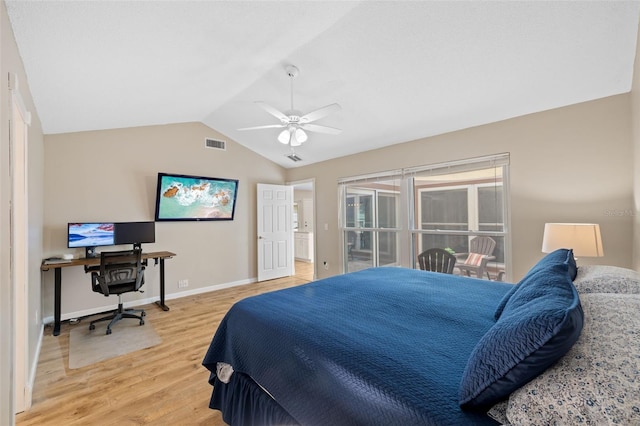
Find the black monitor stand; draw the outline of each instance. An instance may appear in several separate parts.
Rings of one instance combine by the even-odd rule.
[[[85,257],[88,258],[93,258],[97,257],[96,251],[96,247],[94,246],[90,247],[86,247]]]
[[[90,247],[86,247],[85,250],[85,257],[88,258],[94,258],[99,257],[98,253],[96,253],[96,248],[97,247],[94,246]],[[142,251],[141,244],[142,243],[134,243],[133,246],[133,250],[137,250]]]

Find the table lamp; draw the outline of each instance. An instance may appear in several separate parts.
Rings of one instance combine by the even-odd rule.
[[[562,248],[573,249],[574,256],[579,257],[600,257],[604,256],[601,236],[599,224],[585,223],[546,223],[543,237],[542,252],[549,253],[557,249]]]

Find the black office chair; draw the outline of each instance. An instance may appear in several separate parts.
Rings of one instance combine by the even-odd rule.
[[[456,261],[456,257],[445,250],[440,248],[432,248],[423,252],[418,255],[418,260],[421,271],[422,270],[452,274]]]
[[[143,317],[147,314],[143,310],[127,309],[123,309],[122,297],[122,293],[138,291],[144,283],[144,266],[141,260],[141,250],[127,250],[121,251],[101,252],[101,259],[99,270],[91,271],[92,283],[92,290],[107,296],[113,294],[117,294],[119,299],[118,308],[109,315],[92,321],[89,327],[90,331],[95,329],[95,323],[110,320],[109,324],[106,331],[107,335],[112,333],[111,328],[116,322],[124,318],[134,318],[139,320],[140,325],[144,325],[144,321]]]

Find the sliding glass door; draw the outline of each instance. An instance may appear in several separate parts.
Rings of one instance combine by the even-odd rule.
[[[343,211],[341,229],[342,227],[344,250],[344,271],[351,272],[376,266],[399,265],[398,236],[399,182],[392,180],[373,180],[342,185],[343,195],[342,199]]]

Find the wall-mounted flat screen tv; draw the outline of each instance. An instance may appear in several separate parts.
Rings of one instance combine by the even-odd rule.
[[[235,211],[238,186],[238,180],[198,176],[158,173],[155,216],[155,221],[200,221],[233,220]]]

